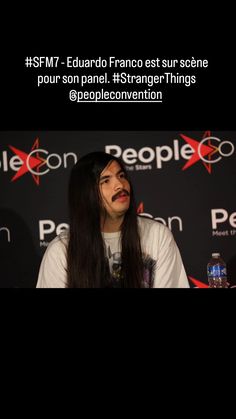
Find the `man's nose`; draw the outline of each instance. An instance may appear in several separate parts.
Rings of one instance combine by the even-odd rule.
[[[114,187],[115,190],[118,190],[123,188],[123,185],[120,179],[116,178],[115,180]]]

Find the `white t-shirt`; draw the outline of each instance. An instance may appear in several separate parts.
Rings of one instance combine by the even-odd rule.
[[[139,216],[138,221],[144,265],[145,269],[144,276],[144,287],[163,288],[188,288],[189,284],[182,261],[180,253],[172,234],[168,228],[159,222]],[[37,288],[65,288],[67,283],[66,266],[67,266],[66,257],[68,238],[68,231],[65,231],[55,238],[49,245],[42,260],[38,277]],[[119,281],[121,246],[121,232],[113,233],[102,233],[105,242],[107,258],[108,258],[111,275],[115,288]]]

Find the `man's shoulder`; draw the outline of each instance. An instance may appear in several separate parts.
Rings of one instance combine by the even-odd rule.
[[[161,230],[169,230],[164,224],[152,218],[151,218],[144,216],[140,215],[142,216],[137,215],[138,223],[141,226],[139,227],[147,228],[151,228]]]
[[[140,230],[141,234],[150,234],[155,235],[156,233],[159,237],[161,236],[170,237],[173,235],[172,234],[168,227],[164,225],[164,224],[158,221],[157,220],[142,216],[138,216],[138,223]]]
[[[58,235],[49,243],[48,248],[47,246],[48,251],[57,251],[60,249],[64,249],[67,245],[68,244],[69,232],[68,230],[65,230]]]

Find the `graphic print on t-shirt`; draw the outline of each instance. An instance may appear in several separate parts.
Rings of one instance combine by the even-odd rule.
[[[122,273],[121,252],[116,252],[112,253],[110,246],[108,245],[106,248],[107,252],[107,256],[109,263],[110,272],[111,278],[110,276],[111,287],[116,288],[121,288]],[[153,288],[154,280],[154,276],[156,265],[156,261],[148,255],[142,255],[143,259],[144,268],[142,288]]]

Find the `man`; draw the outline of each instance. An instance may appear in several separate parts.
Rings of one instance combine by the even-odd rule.
[[[139,288],[189,287],[188,281],[178,248],[170,231],[166,226],[153,220],[137,216],[132,186],[121,161],[113,156],[102,152],[94,152],[86,155],[80,159],[72,169],[69,184],[69,196],[70,230],[61,234],[50,243],[46,251],[41,264],[37,285],[38,288],[57,287],[100,288],[110,287]]]

